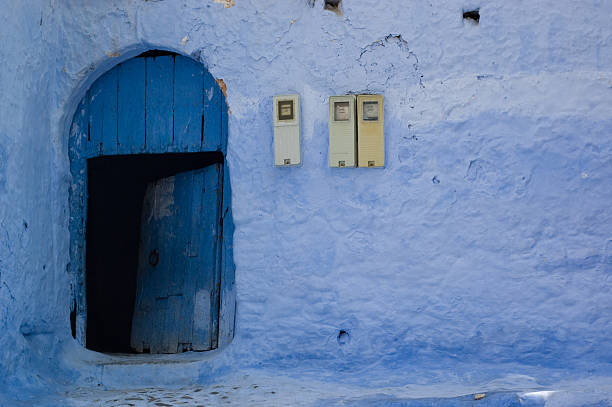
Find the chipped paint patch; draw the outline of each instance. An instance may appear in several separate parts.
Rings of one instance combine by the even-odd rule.
[[[196,294],[194,304],[194,328],[201,330],[206,328],[209,323],[210,319],[211,306],[210,303],[210,295],[209,291],[205,290],[199,290]]]
[[[225,98],[227,98],[227,87],[223,79],[215,79],[221,90]]]
[[[175,177],[171,176],[157,181],[148,185],[144,202],[148,202],[152,206],[142,209],[148,213],[148,222],[152,219],[158,220],[172,215],[172,207],[174,204],[174,191]]]
[[[215,79],[223,94],[226,102],[228,115],[231,115],[232,113],[230,108],[228,104],[227,106],[227,86],[224,81],[223,79]]]
[[[234,6],[234,0],[213,0],[214,3],[220,3],[224,5],[224,8],[230,8]]]

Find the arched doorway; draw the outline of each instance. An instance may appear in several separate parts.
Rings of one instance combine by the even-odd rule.
[[[233,335],[235,306],[233,253],[232,248],[233,224],[231,214],[229,176],[225,160],[227,140],[227,107],[224,96],[214,78],[197,62],[180,55],[163,51],[151,51],[117,65],[98,79],[87,92],[74,114],[69,143],[70,162],[73,181],[70,194],[71,271],[74,277],[71,322],[74,337],[89,349],[103,352],[174,353],[192,350],[201,351],[214,349],[230,341]]]

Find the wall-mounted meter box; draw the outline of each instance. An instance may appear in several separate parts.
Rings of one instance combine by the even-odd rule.
[[[357,116],[358,138],[358,167],[384,167],[385,163],[384,142],[384,99],[383,95],[357,95]]]
[[[357,163],[356,156],[357,141],[356,136],[356,116],[355,105],[356,97],[353,94],[344,96],[331,96],[329,102],[329,167],[355,167]]]
[[[299,95],[282,95],[273,97],[274,149],[274,162],[276,166],[284,166],[299,165],[301,162],[300,145],[300,116]]]

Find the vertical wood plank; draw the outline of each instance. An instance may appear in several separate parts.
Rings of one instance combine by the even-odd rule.
[[[229,111],[225,95],[221,94],[221,100],[222,104],[221,109],[221,150],[224,156],[225,156],[227,152],[228,136],[228,129]]]
[[[222,185],[223,190],[221,212],[220,216],[221,238],[221,250],[220,283],[219,293],[220,297],[219,306],[220,306],[219,313],[218,346],[221,347],[228,345],[234,337],[236,312],[235,267],[233,253],[233,241],[234,227],[231,203],[231,196],[230,169],[226,162],[224,162]],[[222,96],[222,117],[221,130],[222,150],[224,157],[227,152],[228,139],[229,111],[225,95]]]
[[[184,286],[185,271],[187,266],[187,262],[189,242],[190,235],[189,228],[191,224],[192,200],[194,192],[193,181],[194,175],[194,171],[190,171],[177,174],[174,178],[174,204],[172,210],[172,215],[176,218],[168,225],[168,229],[165,235],[166,243],[171,254],[169,260],[168,268],[170,269],[167,296],[173,296],[182,295]]]
[[[222,113],[221,103],[222,95],[221,91],[215,80],[210,73],[205,72],[204,77],[203,99],[204,113],[204,130],[201,151],[216,151],[221,150],[221,137],[222,129],[221,125]]]
[[[216,164],[218,171],[218,178],[216,188],[216,200],[215,221],[216,225],[215,242],[216,249],[215,256],[215,264],[213,274],[214,279],[213,282],[212,298],[211,317],[212,335],[211,348],[214,349],[218,347],[219,320],[220,302],[221,271],[222,257],[222,223],[223,189],[224,166],[220,164]]]
[[[166,313],[166,318],[164,328],[164,349],[162,353],[177,353],[179,349],[179,338],[181,322],[181,312],[183,308],[183,295],[174,295],[168,297],[168,307]]]
[[[181,312],[181,317],[182,323],[180,327],[179,341],[186,349],[191,349],[193,336],[192,332],[193,328],[193,319],[196,289],[198,278],[198,273],[193,271],[197,269],[197,265],[200,260],[200,219],[202,211],[202,206],[205,171],[203,170],[193,171],[192,185],[191,189],[192,193],[192,199],[190,219],[191,223],[185,227],[190,236],[188,244],[188,253],[184,283],[183,298],[183,308]]]
[[[117,154],[117,69],[112,69],[100,77],[92,86],[90,90],[90,136],[91,140],[97,148],[99,155],[108,155]]]
[[[178,56],[175,60],[174,105],[174,146],[177,151],[184,151],[195,152],[200,150],[202,133],[203,96],[202,98],[203,86],[203,78],[204,70],[202,65],[188,58]]]
[[[146,144],[145,151],[151,153],[159,153],[168,151],[168,147],[172,145],[173,139],[173,97],[174,67],[174,56],[157,56],[155,57],[147,57],[145,62],[146,68]]]
[[[86,98],[86,119],[83,124],[84,127],[83,130],[86,134],[86,138],[80,146],[80,151],[81,153],[80,158],[85,161],[88,158],[96,156],[99,154],[100,148],[99,143],[92,139],[91,131],[92,127],[92,121],[93,121],[91,109],[92,93],[92,87],[86,93],[85,100]],[[86,162],[84,162],[82,166],[86,167]]]
[[[218,310],[217,306],[218,290],[216,283],[218,270],[217,261],[218,204],[220,165],[216,164],[204,167],[205,173],[201,215],[199,228],[200,232],[200,242],[199,261],[191,261],[190,273],[196,274],[196,290],[194,298],[193,325],[193,340],[192,344],[194,350],[210,350],[213,345],[213,337],[216,338],[217,334],[213,320],[218,318]]]
[[[189,246],[192,206],[194,191],[194,185],[195,170],[177,174],[174,178],[173,195],[173,204],[170,208],[172,220],[166,223],[166,228],[162,233],[161,238],[163,242],[167,264],[163,264],[167,276],[164,280],[168,305],[164,327],[164,344],[167,353],[176,353],[180,342],[181,328],[184,322],[184,283],[188,266]]]
[[[145,58],[134,58],[121,64],[116,68],[118,72],[118,154],[133,154],[143,152],[145,143]]]
[[[181,203],[176,201],[180,187],[177,183],[177,177],[171,176],[156,181],[155,211],[154,215],[156,219],[155,228],[152,233],[156,234],[157,242],[155,248],[158,254],[158,263],[154,268],[154,278],[155,284],[154,288],[156,303],[156,315],[154,316],[152,353],[171,353],[171,340],[172,334],[171,330],[173,313],[171,296],[179,294],[174,289],[174,282],[177,271],[174,263],[180,261],[182,253],[176,251],[178,237],[176,233],[182,232],[180,223],[181,215],[180,211]]]
[[[219,346],[221,347],[230,343],[234,335],[235,323],[236,302],[235,283],[235,266],[233,258],[233,240],[234,228],[231,204],[231,188],[229,167],[224,165],[223,188],[222,225],[222,245],[221,278],[220,295],[221,297],[219,315]]]

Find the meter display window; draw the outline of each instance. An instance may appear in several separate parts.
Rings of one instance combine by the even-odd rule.
[[[283,101],[279,101],[278,104],[278,120],[280,121],[293,120],[294,118],[294,114],[293,101],[291,100],[287,100]]]
[[[363,104],[363,120],[366,121],[377,121],[379,118],[379,112],[378,101],[364,101]]]
[[[350,116],[349,111],[350,113],[349,107],[349,103],[350,102],[347,101],[343,102],[335,102],[334,105],[334,121],[349,121]]]

